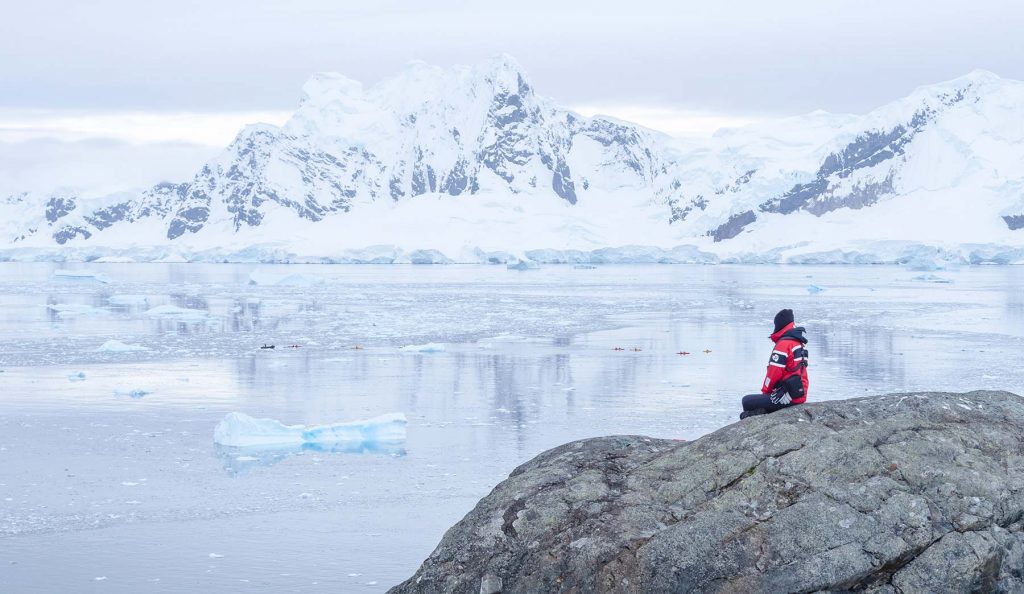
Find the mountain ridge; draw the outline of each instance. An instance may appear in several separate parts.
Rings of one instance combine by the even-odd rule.
[[[161,183],[135,197],[113,196],[91,201],[68,194],[38,198],[25,193],[0,200],[7,224],[0,226],[0,250],[11,254],[113,251],[144,247],[187,254],[214,250],[234,253],[265,244],[303,258],[332,258],[340,252],[384,244],[405,252],[430,248],[458,261],[479,251],[517,253],[541,249],[586,252],[628,244],[663,249],[686,244],[728,261],[746,254],[777,254],[776,262],[858,246],[891,242],[933,247],[955,260],[973,261],[962,245],[998,246],[1004,256],[1023,246],[1024,176],[1017,165],[1024,160],[1024,85],[979,69],[957,79],[915,89],[910,95],[861,116],[814,113],[720,132],[703,144],[686,143],[643,127],[603,116],[584,117],[538,94],[515,58],[499,56],[472,67],[442,68],[419,62],[369,87],[337,73],[316,73],[304,84],[298,109],[284,125],[256,124],[244,127],[228,147],[187,181]],[[915,223],[892,227],[892,217]]]

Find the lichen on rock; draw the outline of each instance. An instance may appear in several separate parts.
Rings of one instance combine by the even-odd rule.
[[[518,467],[451,530],[412,578],[394,588],[393,592],[551,592],[803,592],[826,591],[908,592],[1024,592],[1024,398],[1005,392],[914,393],[815,403],[736,423],[689,443],[630,435],[588,439],[559,446]]]

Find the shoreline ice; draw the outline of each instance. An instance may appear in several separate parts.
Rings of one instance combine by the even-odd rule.
[[[167,246],[147,245],[89,245],[0,248],[0,262],[95,262],[99,259],[129,254],[138,262],[289,264],[394,264],[419,265],[464,264],[516,265],[526,262],[526,266],[560,264],[699,264],[890,265],[909,266],[916,270],[936,270],[951,265],[1001,265],[1024,264],[1024,245],[1017,243],[943,243],[909,240],[841,240],[828,244],[797,243],[758,250],[736,246],[682,244],[671,246],[628,244],[589,249],[556,249],[519,246],[514,255],[507,250],[466,247],[446,252],[438,249],[417,249],[396,245],[381,245],[327,252],[316,249],[283,250],[279,244],[262,243],[257,238],[243,248],[199,246],[182,246],[170,260]],[[257,270],[250,279],[255,284],[318,285],[322,279],[302,278],[301,273],[290,279],[289,274]],[[53,273],[57,279],[111,282],[104,275],[88,270],[58,270]]]

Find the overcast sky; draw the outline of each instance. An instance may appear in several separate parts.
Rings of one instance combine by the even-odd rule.
[[[604,112],[679,134],[707,134],[716,127],[820,109],[837,112],[863,112],[905,95],[916,86],[950,79],[981,67],[1008,78],[1024,79],[1024,1],[760,0],[697,2],[641,0],[500,1],[285,0],[63,1],[7,2],[0,20],[0,142],[23,143],[43,138],[81,141],[100,136],[143,142],[181,142],[211,145],[227,143],[237,126],[254,118],[277,122],[296,106],[301,85],[313,71],[337,71],[370,84],[394,73],[413,58],[441,65],[470,64],[500,52],[512,54],[525,67],[538,92],[585,113]]]

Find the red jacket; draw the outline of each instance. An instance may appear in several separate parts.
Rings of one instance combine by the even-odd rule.
[[[793,404],[799,404],[806,401],[809,387],[807,368],[807,350],[805,346],[807,340],[804,336],[804,327],[795,327],[795,323],[790,323],[777,332],[771,335],[771,339],[775,344],[769,362],[765,379],[762,385],[761,391],[766,394],[772,392],[779,382],[794,375],[800,375],[805,393],[803,397],[793,399]]]

